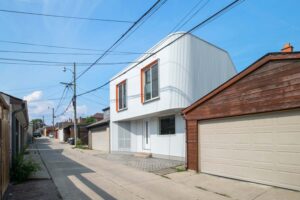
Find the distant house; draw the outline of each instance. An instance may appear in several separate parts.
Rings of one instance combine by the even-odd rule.
[[[88,144],[90,149],[98,150],[108,152],[110,151],[110,132],[109,128],[110,118],[109,116],[110,110],[109,106],[108,108],[103,109],[103,113],[102,117],[104,117],[102,120],[98,121],[87,126],[87,128],[89,131]]]
[[[58,135],[59,142],[66,142],[68,138],[67,139],[67,135],[64,134],[64,128],[68,127],[68,126],[73,124],[74,123],[68,121],[66,122],[60,122],[56,123],[55,128],[56,126],[56,131]]]
[[[110,119],[111,147],[112,151],[141,152],[157,157],[180,160],[185,160],[185,122],[181,115],[181,110],[191,104],[196,100],[231,77],[237,73],[228,52],[191,34],[175,33],[168,36],[149,50],[145,54],[135,61],[139,65],[131,64],[111,79],[110,84],[110,101],[111,115]],[[162,50],[145,60],[145,58],[160,49]]]
[[[51,126],[46,126],[42,128],[42,135],[45,135],[43,136],[48,137],[51,132],[56,139],[57,137],[57,133],[55,129],[55,127]]]
[[[88,129],[86,128],[86,124],[77,124],[77,138],[81,140],[82,144],[88,145]],[[67,126],[63,128],[64,137],[64,141],[67,141],[68,138],[73,138],[75,137],[74,132],[74,126],[72,123],[71,125],[67,125]]]
[[[96,121],[99,121],[103,119],[103,113],[96,113],[90,117],[94,118]]]
[[[281,52],[269,53],[256,61],[250,66],[191,105],[182,111],[187,125],[187,168],[201,172],[227,177],[292,189],[300,191],[300,52],[293,52],[293,47],[287,43]]]

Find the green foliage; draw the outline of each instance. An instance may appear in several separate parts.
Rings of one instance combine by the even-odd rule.
[[[39,170],[40,169],[40,165],[32,160],[31,158],[29,159],[24,159],[24,153],[22,152],[16,156],[13,161],[13,167],[11,172],[11,176],[12,180],[18,183],[20,183],[26,181],[31,174]]]
[[[84,149],[88,149],[88,146],[83,144],[81,140],[81,139],[78,138],[76,144],[75,148]]]
[[[93,117],[87,117],[85,120],[86,123],[88,124],[96,122],[96,119]]]
[[[177,172],[181,172],[186,171],[186,169],[184,165],[179,165],[181,166],[178,166],[175,168]]]
[[[79,146],[83,144],[81,140],[82,139],[77,138],[76,145],[77,146]]]

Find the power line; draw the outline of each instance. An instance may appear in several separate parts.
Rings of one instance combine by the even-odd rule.
[[[22,42],[6,40],[0,40],[1,43],[15,44],[22,45],[34,46],[41,47],[53,48],[62,49],[78,50],[83,51],[103,52],[105,52],[105,50],[94,49],[90,48],[73,47],[67,46],[62,46],[56,45],[42,44],[34,43]],[[109,51],[112,52],[123,54],[148,54],[146,53],[134,52],[126,51]]]
[[[39,65],[42,64],[55,64],[52,66],[63,65],[71,65],[74,63],[70,62],[61,62],[57,61],[41,60],[36,60],[24,59],[8,58],[4,58],[0,57],[0,60],[15,61],[22,62],[39,63]],[[97,65],[114,65],[131,64],[135,62],[130,62],[126,61],[124,62],[113,62],[101,63],[97,63]],[[79,62],[75,64],[82,65],[89,65],[92,63]],[[23,64],[21,63],[5,63],[4,61],[4,64]],[[48,65],[51,66],[53,65]]]
[[[209,3],[209,0],[206,0],[203,5],[198,8],[193,14],[193,12],[202,2],[204,0],[200,0],[187,14],[172,30],[171,32],[180,30],[184,25],[185,25],[196,15]],[[188,17],[189,17],[185,22],[184,20]],[[191,17],[190,15],[191,13]],[[181,24],[182,23],[184,24]]]
[[[231,9],[239,3],[243,2],[245,0],[236,0],[234,1],[218,11],[199,23],[195,26],[190,29],[186,32],[173,40],[153,53],[151,54],[154,55],[161,51],[172,44],[186,35],[194,31],[200,27],[215,19]],[[147,57],[136,63],[136,64],[124,71],[120,74],[112,79],[106,82],[100,86],[82,93],[77,95],[77,96],[81,96],[98,90],[107,85],[112,81],[123,75],[148,59],[153,56],[149,56]]]
[[[124,20],[106,19],[96,18],[80,17],[72,16],[60,15],[50,14],[40,13],[32,12],[20,11],[12,10],[0,9],[0,12],[12,13],[17,14],[27,15],[42,16],[47,17],[60,18],[76,20],[81,20],[98,21],[106,22],[123,23],[128,23],[132,24],[133,23],[132,21]]]
[[[69,109],[72,104],[73,100],[73,98],[72,98],[68,105],[63,112],[58,115],[57,115],[54,117],[59,117],[65,114]]]
[[[99,56],[99,54],[97,53],[84,53],[66,52],[54,52],[36,51],[25,51],[7,50],[0,50],[1,53],[10,53],[27,54],[34,54],[51,55],[68,55],[85,56],[90,56],[95,55]],[[112,55],[127,55],[134,54],[141,55],[139,54],[144,54],[146,53],[132,52],[113,52],[109,54]]]
[[[88,71],[104,57],[122,40],[132,29],[136,26],[151,12],[152,12],[155,7],[162,1],[160,0],[158,0],[137,20],[117,39],[107,50],[88,67],[77,76],[76,79],[78,79],[82,76]],[[166,1],[166,0],[162,2],[165,3]]]
[[[63,98],[67,95],[67,91],[69,90],[68,86],[69,85],[65,86],[61,97],[58,104],[57,105],[55,109],[55,112],[57,112],[57,111],[61,105]]]

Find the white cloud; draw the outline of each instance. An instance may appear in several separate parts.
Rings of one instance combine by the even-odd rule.
[[[53,101],[47,100],[43,100],[43,92],[41,91],[35,91],[23,97],[23,99],[27,101],[28,104],[28,108],[30,119],[37,118],[42,118],[42,116],[45,116],[48,123],[51,123],[52,112],[52,108],[55,107],[55,103]],[[70,106],[65,114],[56,118],[55,120],[56,122],[60,121],[64,121],[69,119],[73,119],[73,108],[74,107]],[[88,108],[87,105],[77,105],[77,113],[78,119],[81,115],[82,117],[87,116],[88,112]],[[55,115],[59,115],[65,108],[61,107],[61,108],[57,114]]]
[[[64,114],[65,115],[59,116],[57,120],[60,121],[65,121],[69,119],[73,119],[73,114],[74,116],[73,110],[74,110],[72,106],[70,106],[66,113]],[[77,108],[77,117],[79,118],[80,116],[85,117],[83,116],[87,116],[88,108],[86,105],[78,105]]]
[[[23,99],[27,101],[28,102],[39,100],[41,99],[43,94],[42,91],[35,91],[33,92],[28,95],[23,97]]]
[[[28,108],[30,119],[38,117],[39,118],[41,118],[43,114],[44,115],[50,114],[51,112],[50,108],[54,106],[54,102],[52,101],[46,100],[42,100],[43,98],[43,92],[41,91],[35,91],[23,97],[23,99],[27,101],[28,105]]]

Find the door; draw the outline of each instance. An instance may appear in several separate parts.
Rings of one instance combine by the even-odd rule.
[[[300,110],[292,110],[294,111],[275,112],[260,114],[256,114],[244,116],[210,120],[199,122],[199,165],[202,172],[233,178],[293,189],[300,190]]]
[[[144,123],[143,139],[143,149],[146,150],[150,150],[150,131],[149,120],[145,120]]]
[[[106,126],[102,126],[104,127],[95,128],[91,130],[92,145],[92,149],[97,150],[108,152],[109,150],[109,133]]]

